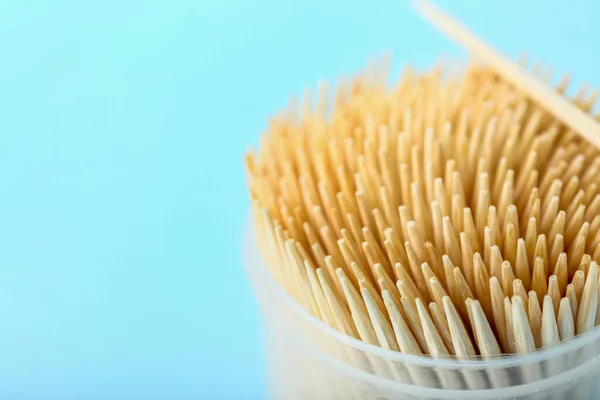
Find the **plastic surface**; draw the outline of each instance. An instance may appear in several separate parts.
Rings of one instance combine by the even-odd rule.
[[[429,357],[408,355],[373,346],[340,333],[313,317],[295,302],[277,283],[262,258],[249,220],[244,233],[243,253],[247,275],[261,310],[268,358],[269,394],[271,399],[456,399],[600,399],[600,330],[596,328],[591,332],[555,346],[525,355],[482,360],[433,359]]]

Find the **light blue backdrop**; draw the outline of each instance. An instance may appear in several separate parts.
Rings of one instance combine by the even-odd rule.
[[[258,314],[241,268],[240,241],[247,205],[242,156],[247,145],[256,141],[268,116],[292,94],[324,77],[331,78],[357,70],[368,56],[392,50],[396,68],[410,60],[421,66],[431,64],[441,52],[451,56],[464,54],[415,16],[402,0],[349,1],[297,0],[217,1],[110,1],[3,1],[0,10],[0,399],[262,399],[265,391]],[[576,82],[589,81],[598,85],[598,5],[593,1],[446,1],[438,2],[514,58],[524,49],[556,66],[557,71],[573,70]]]

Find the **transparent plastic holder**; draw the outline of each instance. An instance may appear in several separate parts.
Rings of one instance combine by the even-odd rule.
[[[600,399],[600,332],[599,328],[555,346],[524,355],[513,355],[484,360],[480,358],[471,360],[441,359],[399,353],[368,344],[341,333],[317,319],[292,299],[277,282],[261,256],[250,220],[246,225],[243,242],[243,256],[247,275],[262,315],[265,346],[267,353],[268,398],[275,400],[302,399],[376,399],[380,400],[405,399],[409,400],[450,399],[472,400],[491,399]]]

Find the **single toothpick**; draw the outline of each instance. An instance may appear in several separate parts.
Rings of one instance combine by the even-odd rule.
[[[554,116],[599,149],[600,147],[600,127],[594,119],[549,88],[529,73],[468,31],[465,27],[448,16],[425,0],[413,1],[420,14],[431,20],[434,25],[468,49],[475,55],[483,60],[497,73],[509,82],[524,92]]]

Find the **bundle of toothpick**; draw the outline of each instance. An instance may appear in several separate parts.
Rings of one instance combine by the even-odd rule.
[[[495,68],[476,63],[466,65],[441,63],[428,72],[406,68],[397,83],[388,87],[387,61],[372,63],[353,79],[341,80],[333,90],[324,82],[315,97],[308,93],[272,118],[257,152],[246,155],[248,182],[254,212],[255,232],[267,265],[280,285],[311,314],[341,332],[374,345],[405,353],[464,358],[478,355],[490,357],[505,353],[528,353],[585,333],[600,323],[599,292],[600,232],[600,152],[573,127],[578,125],[556,114],[514,79],[508,79]],[[566,75],[552,91],[552,96],[588,118],[599,92],[583,88],[571,99],[564,97],[570,80]],[[550,84],[551,72],[538,63],[527,75],[530,82]]]

